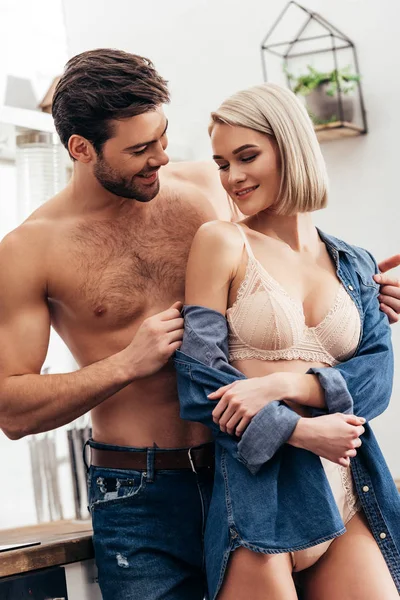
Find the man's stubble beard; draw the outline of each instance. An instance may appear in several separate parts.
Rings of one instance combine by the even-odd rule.
[[[155,183],[147,189],[143,186],[138,185],[134,183],[134,178],[125,178],[108,164],[100,154],[94,166],[93,174],[102,187],[111,193],[119,197],[134,200],[145,203],[150,201],[159,193],[160,185],[158,178]]]

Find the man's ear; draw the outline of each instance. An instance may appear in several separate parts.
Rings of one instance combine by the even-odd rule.
[[[68,145],[68,149],[71,157],[80,162],[85,163],[89,163],[95,159],[97,155],[92,144],[85,138],[81,136],[74,134],[69,138]]]

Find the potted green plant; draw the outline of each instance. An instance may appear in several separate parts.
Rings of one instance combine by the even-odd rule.
[[[322,124],[340,120],[338,89],[340,87],[343,112],[343,121],[352,122],[354,114],[354,103],[352,95],[357,83],[360,79],[359,75],[351,72],[351,67],[349,66],[339,70],[335,69],[329,72],[323,72],[319,71],[310,65],[307,65],[308,72],[299,76],[295,76],[287,72],[286,73],[291,82],[294,93],[305,96],[307,108],[315,124]]]

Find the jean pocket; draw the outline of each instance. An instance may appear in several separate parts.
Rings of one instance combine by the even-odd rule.
[[[89,484],[88,488],[89,502],[89,509],[91,512],[94,507],[118,504],[126,501],[135,496],[138,496],[144,490],[146,483],[146,473],[139,471],[128,471],[91,467],[89,473]]]

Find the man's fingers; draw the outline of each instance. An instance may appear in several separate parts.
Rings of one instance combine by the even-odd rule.
[[[400,254],[398,254],[386,259],[385,259],[379,263],[378,267],[381,272],[384,273],[387,271],[400,265]]]
[[[183,307],[183,303],[180,301],[175,301],[171,307],[171,308],[176,309],[180,311],[181,311]]]
[[[392,295],[387,295],[382,293],[378,296],[379,301],[387,306],[391,308],[396,312],[400,312],[400,299],[390,296]],[[400,297],[400,288],[398,291]]]
[[[395,277],[391,276],[387,274],[383,274],[381,275],[375,275],[374,278],[376,282],[380,284],[381,287],[381,291],[385,291],[382,289],[389,286],[392,286],[394,293],[398,294],[399,293],[400,283],[399,279]]]
[[[169,345],[169,351],[171,351],[171,354],[180,348],[182,344],[182,340],[175,342]]]
[[[183,331],[182,329],[178,329],[173,331],[168,334],[168,342],[169,344],[174,343],[178,341],[182,341],[183,337]]]
[[[164,326],[163,324],[163,329],[165,326],[165,332],[169,332],[177,330],[182,330],[183,332],[184,322],[183,318],[174,318],[176,319],[171,319],[165,322]]]
[[[164,311],[159,314],[161,320],[164,321],[181,317],[181,310],[183,306],[184,305],[180,302],[175,302],[171,307]]]
[[[344,467],[348,467],[350,464],[350,459],[348,458],[342,457],[338,459],[338,464]]]
[[[393,309],[382,303],[381,302],[380,307],[381,311],[387,315],[389,319],[390,324],[398,323],[399,319],[399,314],[396,313]]]

